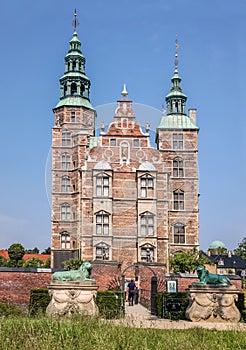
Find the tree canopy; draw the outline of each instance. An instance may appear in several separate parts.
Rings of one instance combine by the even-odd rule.
[[[9,258],[12,263],[13,266],[17,266],[19,261],[21,261],[25,253],[25,250],[23,246],[19,243],[14,243],[8,248],[8,252]]]
[[[198,266],[211,263],[207,257],[203,254],[195,249],[194,250],[188,251],[177,252],[171,259],[170,257],[170,266],[175,274],[179,272],[182,273],[188,273],[195,272],[195,271]]]
[[[235,254],[240,256],[244,259],[246,259],[246,237],[244,237],[241,243],[238,244],[238,249],[237,247],[234,251]]]

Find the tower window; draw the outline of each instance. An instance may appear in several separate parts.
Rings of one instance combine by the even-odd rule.
[[[63,221],[67,221],[71,220],[71,208],[69,204],[65,203],[61,205],[61,220]]]
[[[140,193],[142,198],[144,198],[153,197],[154,185],[154,183],[153,178],[148,175],[141,177],[140,182]]]
[[[102,211],[100,213],[96,214],[96,234],[101,235],[108,235],[109,233],[109,214],[106,213]]]
[[[66,153],[64,153],[63,155],[62,153],[61,160],[61,166],[62,170],[66,170],[70,169],[70,155]]]
[[[179,158],[175,158],[173,161],[173,177],[182,177],[184,176],[183,165],[183,160]]]
[[[71,114],[71,122],[74,123],[75,121],[75,111],[72,111]]]
[[[102,176],[97,176],[96,179],[96,195],[99,196],[103,196],[108,197],[109,195],[109,177],[104,175]]]
[[[183,134],[181,133],[174,133],[173,136],[173,149],[183,149]]]
[[[60,236],[61,245],[61,249],[70,249],[71,245],[70,240],[70,234],[69,234],[66,232],[62,232]]]
[[[153,236],[154,234],[154,215],[151,213],[147,212],[141,215],[141,226],[140,231],[141,229],[141,235],[144,236]]]
[[[65,132],[62,132],[62,146],[70,146],[71,144],[71,133],[67,131],[63,131]]]
[[[77,96],[77,84],[76,83],[72,83],[71,86],[71,94],[75,96],[76,94]]]
[[[61,186],[62,192],[66,192],[66,193],[70,192],[70,178],[65,176],[66,177],[62,177],[62,184]]]
[[[180,190],[177,190],[173,192],[174,206],[174,210],[184,210],[184,191]]]
[[[174,239],[174,243],[179,244],[184,244],[185,242],[185,227],[182,223],[178,223],[174,225],[173,229]]]

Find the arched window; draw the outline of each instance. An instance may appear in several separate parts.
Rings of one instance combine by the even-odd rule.
[[[71,245],[70,238],[70,234],[67,232],[65,231],[61,233],[60,237],[60,241],[61,249],[70,249]]]
[[[63,153],[61,156],[61,166],[62,170],[66,170],[70,169],[70,165],[71,159],[70,155],[67,153]]]
[[[104,211],[99,211],[101,212],[96,213],[96,234],[99,235],[108,235],[109,233],[109,214]]]
[[[70,178],[66,176],[64,176],[63,178],[62,176],[61,183],[61,191],[64,192],[70,192]]]
[[[185,242],[185,225],[181,223],[177,223],[173,225],[173,239],[174,243],[179,244],[184,244]]]
[[[183,160],[180,158],[175,158],[173,161],[173,177],[183,177],[184,175],[183,164]]]
[[[174,210],[184,210],[184,191],[183,191],[179,189],[173,192],[173,196]]]
[[[67,203],[65,203],[61,205],[61,220],[63,221],[67,221],[71,220],[71,206]]]
[[[77,95],[77,84],[73,82],[71,85],[71,94],[73,95]]]
[[[140,225],[140,231],[142,236],[153,236],[154,234],[154,216],[153,214],[149,212],[146,212],[140,215],[141,224]]]

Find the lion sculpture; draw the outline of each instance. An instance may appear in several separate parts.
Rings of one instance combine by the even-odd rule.
[[[61,271],[53,273],[52,276],[52,280],[55,281],[92,281],[92,279],[90,279],[90,274],[92,266],[90,262],[84,262],[80,267],[78,270]]]
[[[224,285],[231,285],[231,283],[229,279],[225,276],[223,275],[213,274],[208,271],[204,266],[198,266],[197,271],[198,277],[200,281],[201,282],[194,282],[191,284],[196,285],[205,284]]]

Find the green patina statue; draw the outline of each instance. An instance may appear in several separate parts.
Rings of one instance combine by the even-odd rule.
[[[193,282],[192,285],[210,284],[217,285],[223,285],[223,286],[227,285],[231,285],[231,283],[229,279],[225,276],[223,275],[213,274],[208,271],[204,266],[198,266],[197,269],[198,279],[199,277],[200,282]]]
[[[92,279],[90,279],[90,275],[92,266],[90,262],[84,262],[80,267],[78,270],[61,271],[53,273],[52,276],[52,280],[55,281],[95,281]]]

